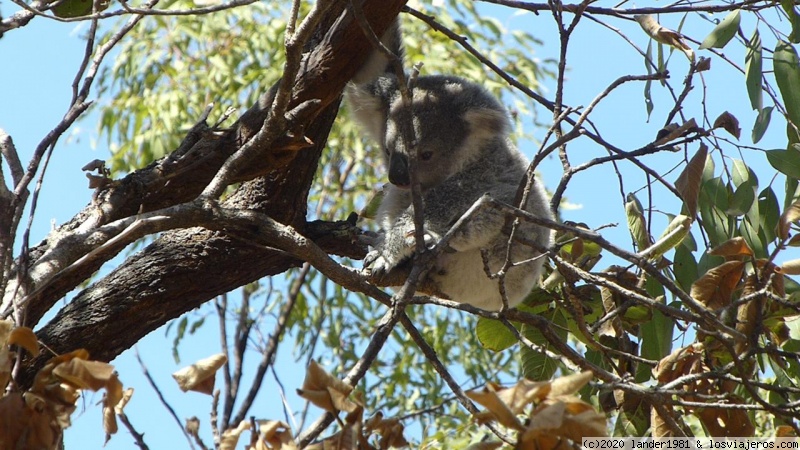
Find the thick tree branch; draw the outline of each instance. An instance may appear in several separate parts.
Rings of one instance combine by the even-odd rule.
[[[215,175],[224,162],[256,133],[267,118],[274,90],[263,95],[258,104],[249,109],[231,130],[220,134],[202,124],[196,125],[176,152],[118,181],[111,183],[111,187],[97,194],[96,199],[72,220],[54,232],[41,244],[30,252],[30,284],[34,289],[86,254],[88,250],[83,248],[77,250],[62,242],[75,230],[90,230],[119,219],[175,205],[194,199]],[[228,182],[242,182],[268,173],[273,183],[277,181],[276,174],[294,160],[300,149],[309,147],[306,137],[316,145],[309,151],[321,152],[320,143],[324,143],[327,131],[312,134],[308,126],[322,111],[331,112],[330,107],[338,99],[345,84],[353,75],[371,49],[360,28],[350,15],[344,11],[343,4],[330,9],[321,22],[314,45],[304,59],[292,92],[289,109],[312,101],[314,108],[303,115],[304,123],[288,123],[271,147],[258,148],[263,157],[253,159],[244,171],[235,174]],[[35,324],[54,303],[100,268],[104,260],[99,260],[93,265],[87,265],[84,270],[29,301],[28,307],[36,311],[27,315],[29,324]],[[365,3],[364,9],[375,29],[381,31],[393,20],[403,2],[395,1],[394,14],[385,2]],[[317,166],[314,160],[310,172],[284,186],[285,191],[306,183],[305,192]],[[300,201],[290,204],[301,208],[287,221],[298,225],[305,221],[305,193]],[[9,308],[13,296],[7,292],[1,310]],[[48,259],[39,261],[46,253]]]
[[[81,293],[39,332],[40,339],[58,353],[77,347],[87,348],[95,359],[108,361],[166,322],[218,295],[260,278],[282,272],[301,263],[299,259],[283,251],[254,245],[223,232],[197,228],[168,233]],[[318,108],[306,118],[311,123],[300,136],[278,138],[272,147],[263,149],[265,157],[254,162],[237,180],[265,175],[242,186],[225,203],[226,207],[262,211],[276,221],[290,225],[311,239],[317,224],[306,224],[307,197],[328,132],[338,109],[338,101],[343,87],[371,50],[358,25],[348,13],[332,8],[321,22],[318,43],[307,55],[293,89],[290,108],[312,99],[319,100]],[[196,144],[176,161],[166,158],[132,175],[104,193],[83,217],[95,226],[122,217],[187,201],[197,196],[227,157],[247,141],[266,119],[271,95],[267,92],[258,104],[246,112],[233,130],[219,137],[210,133],[200,137]],[[388,27],[405,2],[396,0],[391,2],[367,1],[363,8],[374,29],[380,33]],[[364,249],[353,243],[353,229],[343,237],[316,236],[327,251],[345,251],[350,257],[363,257]],[[68,288],[63,286],[30,305],[29,316],[40,317]],[[27,366],[21,381],[27,384],[43,358]],[[297,141],[306,135],[314,146],[298,150]],[[194,165],[185,163],[186,157],[200,154]],[[83,280],[97,268],[88,267]],[[77,229],[79,219],[70,225]]]

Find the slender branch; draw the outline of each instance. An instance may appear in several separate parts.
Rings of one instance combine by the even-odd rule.
[[[184,425],[173,408],[166,400],[149,372],[136,347],[134,347],[135,356],[148,382],[156,393],[160,401],[170,414],[186,438],[190,448],[194,450],[194,444],[191,438],[185,428]]]

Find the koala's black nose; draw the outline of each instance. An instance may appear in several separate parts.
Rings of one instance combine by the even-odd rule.
[[[408,160],[406,156],[401,154],[398,152],[393,152],[390,158],[389,167],[389,172],[388,176],[391,183],[399,187],[406,187],[410,186],[410,181]]]

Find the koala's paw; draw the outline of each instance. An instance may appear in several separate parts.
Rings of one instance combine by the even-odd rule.
[[[364,266],[363,273],[370,276],[382,277],[410,258],[414,254],[415,246],[415,241],[412,235],[389,235],[383,243],[374,250],[370,251],[364,259]],[[426,248],[431,248],[439,241],[438,236],[426,232],[424,236]]]

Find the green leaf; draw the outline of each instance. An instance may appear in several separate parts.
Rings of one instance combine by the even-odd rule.
[[[762,86],[762,42],[757,28],[747,46],[747,52],[745,58],[745,63],[746,85],[752,108],[761,111],[763,103]]]
[[[188,323],[188,318],[184,315],[178,322],[175,337],[173,340],[173,344],[172,349],[173,357],[176,363],[180,363],[180,360],[178,348],[181,341],[185,335]]]
[[[698,279],[698,272],[697,263],[692,252],[685,246],[682,245],[676,248],[674,258],[673,269],[676,281],[681,288],[687,292],[689,292],[691,285]]]
[[[641,338],[640,349],[641,356],[648,359],[659,360],[670,353],[672,346],[672,337],[674,326],[674,321],[657,310],[653,309],[652,319],[639,327],[639,337]],[[665,302],[664,289],[657,281],[648,276],[645,285],[648,295],[656,299],[661,302]],[[637,382],[644,382],[651,378],[651,367],[644,364],[637,365],[637,371],[635,377]]]
[[[757,223],[753,224],[749,218],[746,218],[740,222],[739,232],[747,244],[753,251],[756,258],[766,258],[768,241],[762,227]]]
[[[775,49],[773,57],[774,75],[790,120],[796,126],[800,126],[800,61],[797,53],[792,45],[784,41],[779,41]]]
[[[778,149],[766,151],[767,158],[770,164],[778,171],[794,179],[800,179],[800,151],[793,149],[786,150]]]
[[[730,200],[732,193],[730,187],[722,181],[720,177],[716,177],[703,183],[700,192],[700,198],[699,205],[702,221],[702,225],[708,235],[712,246],[718,245],[731,237],[731,233],[733,226],[733,220],[724,212],[729,208]]]
[[[754,144],[759,142],[764,135],[769,125],[771,117],[771,114],[774,108],[771,106],[764,108],[760,110],[754,125],[752,133],[752,140]]]
[[[656,242],[651,246],[640,253],[647,256],[650,260],[657,260],[668,251],[678,246],[688,234],[693,221],[692,217],[684,215],[677,215],[670,223]]]
[[[739,10],[736,10],[729,13],[712,31],[704,40],[699,47],[700,50],[711,48],[723,48],[735,35],[738,30],[741,19]]]
[[[498,352],[509,348],[518,342],[516,336],[501,322],[497,320],[479,317],[476,327],[476,334],[479,341],[484,348]]]
[[[73,18],[92,14],[93,4],[93,0],[64,0],[51,9],[55,16],[63,18]],[[99,2],[97,12],[103,11],[108,8],[110,1],[106,0]]]
[[[733,216],[740,216],[748,213],[755,202],[758,185],[758,181],[754,173],[745,164],[742,160],[734,159],[733,161],[732,180],[736,189],[731,199],[729,207],[726,211],[727,214]]]
[[[789,17],[790,21],[792,25],[792,31],[788,38],[790,42],[795,43],[800,43],[800,15],[794,7],[794,0],[781,0],[781,4],[784,10]]]
[[[633,237],[637,247],[640,251],[650,246],[650,238],[647,232],[645,218],[642,209],[642,205],[633,193],[627,194],[627,200],[625,205],[628,227]]]
[[[520,357],[522,369],[522,374],[525,378],[537,381],[541,381],[550,380],[554,374],[558,366],[557,361],[539,351],[535,351],[526,345],[521,345]],[[567,323],[562,311],[554,308],[540,315],[549,319],[553,325],[553,329],[565,342],[567,337],[566,327]],[[544,337],[539,330],[529,325],[523,324],[520,331],[527,339],[543,348],[548,350],[552,347]]]
[[[647,115],[647,119],[649,119],[654,107],[654,105],[651,94],[651,87],[652,83],[651,80],[647,80],[644,87],[644,97]],[[652,44],[653,40],[652,39],[648,41],[648,46],[646,51],[645,60],[645,65],[648,75],[652,74],[652,68],[650,62],[652,59]]]
[[[763,231],[767,242],[773,242],[776,237],[774,233],[781,214],[778,199],[771,187],[767,187],[759,193],[758,200],[757,217],[748,217],[752,223],[758,223]]]

